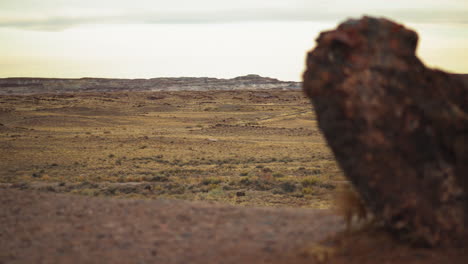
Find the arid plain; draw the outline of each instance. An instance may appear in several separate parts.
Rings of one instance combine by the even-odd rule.
[[[0,153],[2,157],[0,179],[2,185],[17,188],[82,194],[92,196],[130,197],[151,199],[161,197],[191,200],[204,200],[241,205],[329,208],[333,202],[333,193],[344,179],[318,128],[310,103],[299,90],[286,90],[198,91],[87,93],[65,94],[19,95],[5,95],[0,98]]]

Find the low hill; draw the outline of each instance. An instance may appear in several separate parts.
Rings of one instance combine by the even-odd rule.
[[[12,94],[62,93],[91,92],[137,91],[170,91],[191,90],[196,91],[215,90],[278,89],[300,89],[301,85],[299,82],[286,82],[271,78],[252,74],[229,79],[224,79],[201,77],[158,78],[146,79],[117,79],[95,78],[66,79],[46,78],[6,78],[0,79],[0,95]]]

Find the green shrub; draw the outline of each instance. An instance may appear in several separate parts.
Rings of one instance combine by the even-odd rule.
[[[320,182],[321,181],[317,178],[307,178],[303,180],[302,181],[302,186],[305,187],[315,186],[319,184]]]
[[[305,195],[312,195],[314,192],[313,188],[309,187],[306,187],[302,189],[302,193]]]

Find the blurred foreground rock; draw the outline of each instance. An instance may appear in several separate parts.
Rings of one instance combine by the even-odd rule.
[[[303,86],[305,92],[311,99],[318,117],[319,125],[345,174],[360,193],[372,212],[380,217],[390,229],[403,235],[410,234],[411,239],[431,245],[455,242],[462,238],[466,222],[468,182],[468,86],[464,76],[451,74],[428,68],[414,55],[419,36],[414,32],[389,20],[365,17],[359,20],[347,20],[335,30],[322,33],[318,38],[316,48],[308,54]]]

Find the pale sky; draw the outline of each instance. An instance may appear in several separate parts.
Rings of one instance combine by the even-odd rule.
[[[420,36],[418,53],[427,65],[458,73],[468,73],[468,0],[354,0],[228,0],[130,0],[0,0],[0,77],[55,77],[68,78],[91,77],[126,78],[143,78],[187,76],[229,78],[252,73],[287,80],[299,81],[303,71],[306,52],[315,46],[315,39],[321,31],[332,29],[339,23],[351,17],[355,18],[364,15],[383,16],[405,24],[418,32]]]

